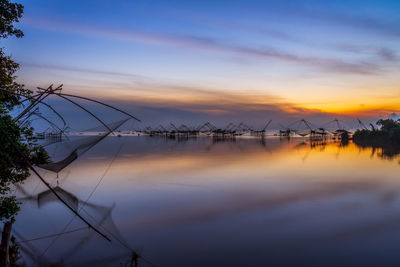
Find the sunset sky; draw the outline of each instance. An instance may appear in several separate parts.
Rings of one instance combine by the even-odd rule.
[[[314,1],[244,1],[160,1],[98,0],[76,1],[24,0],[25,11],[20,26],[26,36],[22,39],[10,38],[1,44],[12,57],[21,64],[19,80],[31,88],[63,83],[65,91],[107,100],[133,111],[140,117],[150,121],[156,117],[160,121],[175,119],[177,113],[179,119],[203,121],[210,118],[251,118],[259,122],[271,117],[291,118],[300,116],[324,119],[336,116],[375,118],[400,111],[400,0],[372,1],[368,0]]]

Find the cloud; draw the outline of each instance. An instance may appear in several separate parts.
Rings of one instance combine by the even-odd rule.
[[[330,14],[326,13],[322,14],[318,14],[314,13],[313,16],[321,20],[327,20],[337,24],[342,24],[346,26],[351,26],[363,30],[372,31],[377,33],[396,37],[400,37],[400,28],[398,24],[394,23],[386,22],[381,20],[377,20],[370,17],[362,16],[354,16],[342,13],[340,14]]]
[[[380,72],[380,67],[372,63],[360,61],[361,62],[348,62],[340,59],[317,57],[310,57],[281,52],[274,48],[262,46],[263,47],[253,47],[223,42],[219,40],[211,38],[192,35],[146,32],[135,29],[124,30],[107,28],[90,25],[78,25],[70,23],[52,20],[52,21],[28,17],[23,21],[26,25],[48,30],[61,30],[78,34],[82,34],[105,38],[118,40],[140,42],[148,44],[163,45],[193,49],[205,50],[226,53],[231,53],[244,56],[249,56],[260,59],[277,60],[290,63],[294,63],[300,66],[304,65],[314,67],[324,71],[355,74],[375,74]]]
[[[397,56],[395,50],[385,47],[378,47],[370,45],[337,44],[327,43],[320,43],[315,41],[307,40],[298,36],[294,36],[293,34],[289,34],[285,31],[275,29],[268,27],[257,25],[247,25],[243,23],[238,23],[235,21],[222,21],[205,16],[202,16],[196,13],[188,13],[188,11],[182,12],[176,10],[168,15],[163,14],[162,16],[170,19],[178,17],[182,19],[186,22],[195,23],[212,27],[219,27],[226,30],[246,32],[250,32],[258,34],[265,37],[283,41],[296,45],[300,44],[305,46],[326,49],[330,49],[355,53],[358,54],[370,54],[377,55],[382,59],[386,61],[397,61]],[[339,62],[331,68],[341,71],[350,71],[352,73],[354,69],[360,68],[360,66],[353,66],[350,68],[338,68]],[[371,73],[372,69],[377,66],[369,66],[370,70],[366,73]],[[364,71],[359,73],[365,73]],[[356,74],[357,70],[355,70]]]
[[[250,12],[259,14],[263,14],[264,18],[266,12],[272,16],[289,17],[307,21],[311,21],[316,24],[323,27],[327,26],[327,24],[343,26],[345,28],[352,28],[364,32],[375,33],[396,38],[400,37],[400,29],[399,21],[394,20],[387,16],[385,17],[376,18],[377,12],[372,13],[373,16],[364,14],[354,9],[349,9],[345,10],[334,8],[330,9],[325,5],[317,6],[319,5],[309,5],[303,1],[293,2],[292,6],[284,2],[278,2],[275,6],[275,4],[257,8],[259,9],[249,9]],[[336,5],[336,7],[340,7],[340,5]],[[370,6],[371,9],[374,6]]]
[[[136,74],[117,72],[102,70],[93,69],[87,68],[74,67],[57,65],[47,64],[38,64],[32,63],[22,62],[23,67],[40,68],[55,70],[67,71],[76,72],[82,72],[99,75],[104,75],[119,76],[131,78],[145,78],[145,76]]]
[[[113,79],[98,81],[83,82],[79,80],[69,79],[65,82],[64,92],[79,94],[95,98],[122,108],[142,119],[145,125],[156,126],[160,123],[166,124],[170,122],[199,124],[210,121],[222,126],[231,121],[236,122],[246,121],[253,126],[260,127],[266,123],[269,119],[273,119],[273,127],[280,128],[278,122],[283,125],[305,117],[317,125],[337,117],[347,121],[352,125],[357,117],[367,121],[374,120],[379,116],[385,117],[394,112],[400,111],[395,101],[398,97],[396,94],[378,98],[374,97],[376,102],[360,105],[356,102],[343,106],[340,102],[335,110],[329,103],[313,103],[297,104],[279,96],[262,91],[242,90],[238,91],[228,90],[224,88],[206,87],[194,85],[187,85],[141,76],[140,82],[132,82],[131,74],[114,72],[106,72],[82,68],[73,68],[49,65],[39,65],[39,67],[50,68],[56,67],[56,69],[100,74],[102,77],[106,73],[112,75],[127,75],[129,79]],[[74,114],[73,110],[62,108],[64,112]],[[58,102],[54,107],[63,107]]]
[[[385,47],[379,47],[368,45],[357,45],[343,44],[342,44],[330,46],[341,51],[351,52],[353,53],[370,54],[378,56],[381,59],[385,61],[389,61],[393,62],[398,60],[397,54],[395,50]]]
[[[108,86],[101,88],[97,86],[84,87],[80,86],[70,86],[63,91],[70,93],[80,93],[84,91],[86,96],[101,100],[123,109],[138,117],[143,121],[143,125],[156,126],[160,124],[167,125],[172,122],[194,125],[198,125],[207,121],[213,122],[219,127],[225,126],[229,122],[239,123],[244,120],[250,125],[258,128],[264,125],[269,119],[273,119],[272,127],[276,129],[281,128],[279,124],[286,124],[305,117],[318,125],[330,120],[335,117],[342,118],[351,123],[355,122],[354,118],[324,111],[303,107],[290,102],[283,98],[262,92],[235,92],[218,90],[211,88],[201,88],[169,84],[144,83],[139,85],[124,86],[112,89]],[[94,112],[97,107],[90,107]],[[109,116],[99,111],[103,116]]]
[[[378,49],[377,54],[382,58],[389,61],[396,61],[398,59],[396,54],[395,51],[392,50],[387,48],[380,48],[382,49]]]
[[[206,89],[187,86],[179,86],[167,84],[144,83],[140,85],[131,85],[127,87],[112,88],[106,84],[102,87],[98,86],[64,86],[63,93],[82,95],[96,99],[120,108],[141,119],[143,125],[156,126],[160,124],[167,125],[171,122],[179,124],[199,125],[207,121],[214,123],[217,127],[223,127],[229,122],[239,123],[244,120],[250,125],[258,128],[265,125],[268,120],[272,119],[275,129],[281,128],[278,123],[285,124],[304,117],[309,118],[316,123],[323,122],[333,118],[332,114],[313,109],[308,109],[289,102],[282,98],[265,93],[235,92],[230,92],[212,89]],[[75,129],[87,129],[92,117],[82,115],[80,110],[55,96],[47,98],[48,103],[55,107],[58,112],[62,114],[67,122],[73,121],[75,125],[69,125]],[[107,122],[115,121],[120,119],[113,112],[109,112],[99,105],[81,101],[84,106]]]
[[[155,228],[167,225],[180,225],[193,224],[201,222],[215,220],[227,216],[232,216],[243,213],[254,212],[260,210],[268,210],[280,208],[285,206],[294,205],[306,201],[315,201],[328,198],[341,196],[351,192],[376,194],[376,188],[379,184],[373,182],[357,181],[355,182],[339,182],[330,184],[314,186],[310,184],[310,189],[306,190],[300,190],[296,192],[288,192],[281,194],[257,194],[257,192],[241,192],[234,194],[224,201],[208,203],[203,203],[200,205],[193,205],[189,208],[172,210],[165,213],[151,214],[138,219],[130,226],[142,229],[151,228]]]
[[[127,87],[121,85],[113,90],[96,90],[96,95],[100,96],[107,99],[114,99],[118,101],[127,101],[131,103],[139,103],[143,106],[168,108],[172,107],[179,108],[183,110],[201,112],[204,110],[223,110],[227,112],[237,112],[243,110],[270,110],[284,110],[290,113],[294,113],[307,110],[289,103],[282,98],[277,96],[265,93],[245,91],[236,92],[220,90],[213,88],[207,88],[161,83],[149,83],[151,82],[138,85],[130,85]],[[93,90],[87,90],[88,92]]]
[[[129,112],[142,120],[144,125],[155,126],[159,124],[167,125],[171,122],[181,124],[200,125],[208,120],[221,128],[230,122],[239,123],[243,121],[257,128],[263,127],[269,119],[273,120],[271,127],[275,129],[281,129],[280,124],[286,125],[303,117],[317,125],[321,125],[334,118],[338,118],[344,121],[350,126],[355,126],[356,118],[362,118],[365,122],[376,121],[377,116],[386,117],[395,111],[400,111],[396,105],[392,106],[383,104],[371,106],[365,105],[351,106],[347,109],[339,108],[335,110],[323,110],[315,108],[310,108],[291,102],[284,98],[268,93],[257,91],[226,91],[222,89],[200,87],[162,82],[156,82],[152,80],[145,80],[139,83],[113,83],[107,82],[92,85],[70,84],[64,87],[64,92],[74,94],[84,95],[113,105]],[[54,105],[61,113],[72,120],[78,116],[74,109],[59,100]],[[95,105],[90,105],[89,109],[108,121],[116,121],[112,113],[108,114]],[[86,125],[81,125],[76,129],[87,129]],[[81,103],[86,105],[90,103]]]
[[[218,18],[212,18],[208,16],[199,15],[199,13],[186,10],[182,11],[182,10],[175,9],[166,13],[158,14],[158,15],[164,18],[171,19],[176,19],[177,17],[187,23],[194,23],[214,28],[218,27],[225,30],[230,30],[236,32],[240,31],[247,33],[249,32],[258,34],[265,37],[283,41],[294,44],[301,44],[306,46],[324,48],[344,50],[356,53],[363,52],[368,52],[376,54],[382,57],[382,59],[393,61],[397,59],[395,51],[388,48],[377,47],[362,45],[352,45],[350,44],[334,45],[327,43],[319,43],[314,40],[307,40],[301,35],[288,34],[288,30],[280,30],[267,25],[253,24],[247,24],[242,22],[222,20],[222,21]],[[312,18],[320,20],[323,24],[325,18],[328,17],[328,21],[343,24],[343,21],[337,18],[341,18],[342,15],[334,14],[330,14],[326,16],[319,16],[304,9],[301,5],[300,7],[296,7],[296,12],[290,11],[289,10],[291,17],[297,16],[301,19],[307,19]],[[367,18],[353,17],[352,15],[351,20],[346,16],[346,20],[349,25],[345,22],[346,26],[359,26],[364,21],[369,21],[370,24],[378,25],[382,25],[383,23]],[[395,29],[395,33],[398,32],[398,26],[390,24],[393,29]],[[388,27],[382,27],[386,33]],[[348,23],[353,20],[357,21],[357,23]],[[366,30],[363,26],[359,29]],[[372,28],[380,28],[376,26]],[[302,16],[302,11],[305,14]]]
[[[392,114],[390,114],[389,118],[393,120],[400,120],[400,114],[396,114],[394,111]]]

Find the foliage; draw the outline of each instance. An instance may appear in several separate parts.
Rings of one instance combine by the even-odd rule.
[[[360,146],[365,147],[381,148],[383,156],[390,158],[400,154],[400,120],[395,121],[391,119],[380,119],[376,124],[381,128],[370,130],[365,129],[363,130],[358,130],[354,133],[353,138],[354,143]]]
[[[18,211],[18,207],[13,196],[4,196],[9,193],[11,185],[23,182],[29,175],[29,166],[25,159],[28,159],[31,164],[41,164],[47,162],[48,157],[44,149],[36,144],[31,127],[22,127],[9,116],[6,112],[2,111],[0,114],[0,127],[2,131],[0,135],[0,145],[1,143],[0,155],[0,220],[7,219],[12,219],[13,215]]]
[[[0,0],[0,38],[6,38],[10,36],[14,36],[18,38],[22,37],[23,35],[22,31],[15,28],[13,24],[18,21],[22,17],[23,9],[23,5],[15,3],[10,3],[9,0]],[[5,55],[4,51],[0,47],[0,88],[5,89],[13,92],[17,94],[25,94],[30,92],[24,89],[22,84],[15,82],[15,72],[19,69],[19,64],[13,61],[9,56]],[[19,96],[2,91],[0,91],[0,108],[4,109],[9,110],[13,107],[19,104]]]
[[[19,22],[19,20],[22,16],[23,12],[23,7],[22,5],[17,3],[13,3],[8,0],[0,0],[0,38],[6,38],[9,36],[23,37],[23,32],[20,30],[15,28],[13,24],[15,23],[13,22]]]
[[[19,264],[18,262],[20,259],[21,258],[20,253],[20,248],[17,242],[16,241],[15,237],[11,237],[11,242],[9,250],[10,250],[9,255],[10,259],[10,263],[11,267],[18,266],[26,266],[23,264]]]
[[[370,142],[383,143],[387,143],[400,144],[400,121],[395,121],[391,119],[381,119],[376,123],[381,129],[369,130],[357,130],[353,136],[353,139],[359,141],[365,141],[369,140]]]
[[[21,183],[29,176],[29,167],[27,160],[33,164],[39,164],[47,162],[48,157],[43,148],[36,144],[32,129],[29,125],[21,126],[18,122],[13,120],[11,116],[12,112],[21,107],[21,95],[30,95],[31,91],[24,89],[23,85],[16,82],[16,78],[15,73],[18,69],[19,65],[6,55],[0,47],[0,88],[10,91],[11,93],[0,91],[0,220],[13,220],[14,216],[18,211],[18,204],[13,196],[10,195],[11,185]],[[11,3],[7,0],[0,0],[0,38],[6,38],[10,36],[22,37],[23,33],[18,29],[14,28],[13,24],[21,18],[23,11],[23,6],[15,3]]]
[[[17,262],[19,258],[19,248],[12,236],[11,240],[12,244],[9,246],[10,237],[12,224],[19,209],[19,204],[11,193],[11,186],[21,183],[30,175],[29,164],[39,164],[48,162],[48,157],[43,148],[35,143],[32,128],[27,124],[22,125],[17,121],[13,120],[12,115],[17,113],[17,110],[23,108],[21,100],[21,96],[30,96],[32,92],[25,89],[23,85],[16,82],[16,78],[15,73],[19,67],[18,63],[14,62],[10,57],[5,54],[2,48],[0,48],[0,88],[7,91],[0,91],[0,221],[4,222],[3,234],[0,246],[0,266],[18,266]],[[23,8],[22,4],[12,3],[8,0],[0,0],[0,39],[12,36],[19,38],[23,36],[22,31],[14,27],[14,23],[19,21],[22,16]]]
[[[0,204],[0,214],[1,218],[6,219],[4,220],[9,220],[13,221],[14,220],[14,216],[19,210],[18,202],[16,201],[15,196],[1,196],[0,199],[1,203]]]
[[[16,94],[13,94],[2,91],[0,91],[0,108],[7,110],[11,110],[14,107],[19,104],[19,98],[17,94],[29,94],[29,90],[24,90],[23,85],[19,84],[15,81],[16,76],[14,74],[18,69],[20,65],[13,61],[10,57],[5,55],[3,50],[0,48],[0,88],[16,93]]]

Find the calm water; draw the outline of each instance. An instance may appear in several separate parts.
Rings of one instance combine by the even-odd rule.
[[[279,140],[279,138],[269,138],[262,142],[257,139],[238,139],[234,141],[214,142],[210,137],[183,141],[144,137],[108,137],[58,175],[41,169],[41,174],[73,205],[79,209],[82,215],[113,239],[109,243],[90,230],[84,229],[85,225],[51,195],[36,177],[32,177],[17,191],[23,205],[14,227],[18,240],[28,240],[64,232],[63,235],[21,243],[25,263],[38,262],[37,256],[42,255],[41,265],[48,263],[82,266],[124,266],[130,262],[130,248],[135,250],[157,266],[364,266],[400,265],[400,172],[399,158],[384,158],[379,151],[359,148],[352,143],[342,147],[339,143],[312,144],[306,139]],[[152,266],[145,261],[139,260],[139,266]]]

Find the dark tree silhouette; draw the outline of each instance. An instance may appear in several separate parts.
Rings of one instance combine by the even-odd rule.
[[[400,154],[400,120],[395,121],[391,119],[381,119],[375,124],[380,128],[372,127],[372,130],[365,129],[356,131],[353,136],[353,140],[356,145],[363,147],[382,148],[382,156],[388,158],[392,158]]]
[[[29,125],[22,126],[10,116],[10,112],[20,107],[20,94],[28,95],[32,93],[28,90],[24,89],[23,85],[16,82],[15,72],[19,69],[19,64],[15,62],[8,56],[4,52],[0,47],[0,88],[5,89],[9,92],[0,91],[0,219],[4,224],[0,249],[0,267],[13,265],[18,257],[14,249],[10,249],[10,245],[12,225],[19,208],[17,201],[10,191],[13,184],[22,183],[29,175],[29,161],[32,165],[47,162],[47,155],[45,151],[34,142],[33,131]],[[0,0],[0,38],[3,39],[12,36],[19,38],[23,36],[22,31],[14,27],[14,23],[19,22],[23,12],[23,6],[17,3],[13,3],[8,0]],[[10,256],[10,250],[14,253]]]

